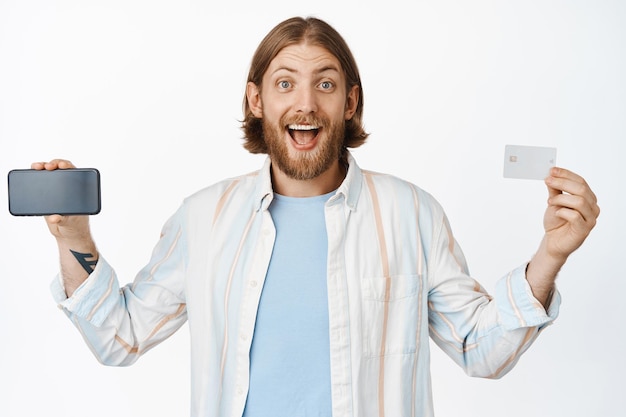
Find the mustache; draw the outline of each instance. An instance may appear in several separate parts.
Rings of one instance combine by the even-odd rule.
[[[286,115],[281,117],[280,122],[280,126],[287,126],[293,124],[306,124],[322,128],[326,128],[330,126],[331,122],[327,119],[323,117],[313,115],[309,115],[289,116]]]

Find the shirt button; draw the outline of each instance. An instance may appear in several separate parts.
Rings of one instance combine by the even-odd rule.
[[[237,393],[238,395],[242,395],[244,394],[244,390],[240,387],[237,388]]]
[[[257,285],[257,281],[253,280],[254,281],[251,281],[249,285],[251,286],[249,287],[255,288]]]

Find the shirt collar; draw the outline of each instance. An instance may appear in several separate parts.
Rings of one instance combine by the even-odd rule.
[[[342,195],[345,199],[346,204],[350,210],[355,210],[356,208],[362,187],[363,181],[363,173],[351,153],[347,151],[348,170],[344,180],[337,190],[337,192],[334,198],[338,198]]]
[[[361,192],[363,181],[363,174],[350,152],[347,152],[348,171],[344,180],[338,188],[336,194],[328,201],[330,203],[339,199],[343,198],[346,204],[350,210],[355,210]],[[258,173],[256,180],[255,195],[255,204],[256,210],[266,210],[273,199],[274,193],[272,187],[270,166],[271,168],[271,159],[267,157],[262,168]]]

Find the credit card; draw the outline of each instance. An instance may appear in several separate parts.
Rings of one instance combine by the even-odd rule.
[[[556,165],[556,148],[550,147],[527,146],[517,145],[505,145],[504,168],[503,173],[505,178],[529,179],[542,180],[546,178],[549,174],[550,169]]]

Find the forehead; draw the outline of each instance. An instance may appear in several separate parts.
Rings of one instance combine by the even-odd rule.
[[[296,73],[313,71],[317,72],[324,71],[334,71],[342,75],[342,70],[339,60],[330,52],[325,48],[321,46],[302,42],[284,47],[271,61],[265,75],[270,75],[281,70],[285,70]]]

